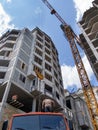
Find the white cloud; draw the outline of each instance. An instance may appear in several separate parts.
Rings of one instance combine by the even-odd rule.
[[[13,0],[5,0],[9,3]]]
[[[13,29],[14,27],[14,25],[10,23],[12,19],[11,18],[4,10],[4,9],[1,3],[0,4],[0,37],[1,35],[2,34],[8,30],[9,29]]]
[[[63,81],[64,87],[66,90],[69,86],[69,88],[72,87],[73,89],[73,86],[77,86],[75,87],[80,88],[81,86],[78,74],[76,68],[76,66],[68,66],[65,64],[61,66]],[[86,57],[85,55],[82,59],[87,73],[89,78],[90,80],[93,75],[93,72]]]
[[[75,5],[76,13],[77,11],[76,21],[79,21],[84,12],[91,7],[92,7],[92,1],[95,1],[93,0],[73,0],[73,1]]]
[[[40,7],[37,7],[34,12],[35,12],[36,16],[37,15],[42,13],[42,11]]]

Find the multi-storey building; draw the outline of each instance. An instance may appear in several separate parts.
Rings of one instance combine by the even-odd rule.
[[[72,95],[77,95],[83,99],[84,99],[84,97],[83,90],[81,89],[77,89],[79,90]],[[94,93],[95,97],[97,101],[98,104],[98,86],[96,87],[92,87],[92,89]]]
[[[94,0],[92,3],[94,6],[98,8],[98,1],[96,0]]]
[[[64,109],[61,108],[65,108],[64,103],[64,91],[62,80],[61,71],[59,63],[58,54],[57,50],[54,45],[50,37],[38,28],[33,29],[35,30],[30,31],[28,28],[21,30],[15,30],[9,31],[3,35],[0,39],[0,116],[2,120],[10,118],[13,113],[25,112],[36,111],[41,111],[41,104],[43,99],[46,98],[50,98],[54,100],[56,105],[55,106],[55,111],[59,111]]]
[[[87,106],[85,102],[80,96],[80,94],[78,94],[78,92],[71,94],[67,92],[69,91],[65,91],[65,98],[66,106],[72,111],[73,115],[72,120],[71,119],[70,124],[72,129],[70,130],[93,130],[93,127],[91,122],[90,117]],[[83,96],[83,92],[82,90],[82,94]]]
[[[84,14],[81,21],[78,22],[80,23],[78,23],[82,33],[80,36],[82,42],[81,42],[80,46],[84,49],[85,53],[86,54],[88,59],[95,74],[97,79],[98,79],[98,1],[96,0],[92,2],[94,3],[93,4],[94,6],[87,10]]]

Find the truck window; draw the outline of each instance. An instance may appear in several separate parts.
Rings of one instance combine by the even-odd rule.
[[[48,129],[53,130],[66,130],[66,128],[64,120],[62,116],[58,116],[48,115],[43,115],[45,116],[40,116],[40,129],[43,130],[50,130]]]
[[[10,130],[39,130],[39,116],[18,116],[20,117],[15,117],[13,120],[12,125],[12,129]]]
[[[65,124],[64,119],[62,116],[50,115],[32,115],[28,116],[19,116],[14,118],[12,123],[12,127],[11,130],[66,130],[66,128]]]

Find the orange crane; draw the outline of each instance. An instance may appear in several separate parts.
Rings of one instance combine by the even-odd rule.
[[[74,59],[77,69],[79,76],[83,91],[84,95],[87,105],[90,115],[92,123],[94,130],[98,130],[98,106],[97,101],[96,99],[91,85],[86,72],[84,66],[80,55],[78,49],[76,45],[77,42],[78,44],[81,43],[80,37],[79,39],[78,37],[74,32],[71,27],[71,26],[68,25],[56,11],[50,4],[47,0],[42,0],[45,5],[50,9],[52,15],[53,13],[58,19],[61,23],[61,27],[64,33],[64,34],[70,45],[70,46]]]

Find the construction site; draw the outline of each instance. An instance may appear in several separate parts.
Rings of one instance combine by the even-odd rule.
[[[55,16],[60,23],[60,29],[62,30],[62,34],[68,42],[70,47],[77,70],[81,85],[81,89],[71,94],[69,91],[64,89],[61,68],[60,66],[58,52],[53,41],[51,37],[49,36],[42,30],[38,27],[36,27],[32,30],[25,28],[20,30],[16,29],[9,30],[0,37],[0,130],[27,130],[31,130],[31,128],[13,128],[10,126],[8,126],[8,129],[2,129],[3,122],[6,120],[10,121],[13,114],[24,114],[32,112],[42,112],[42,101],[45,99],[52,99],[55,103],[53,112],[58,113],[62,113],[66,118],[68,124],[68,128],[55,128],[51,130],[98,130],[98,86],[92,86],[89,79],[79,52],[77,45],[82,48],[86,55],[93,71],[97,80],[98,80],[98,1],[94,0],[92,3],[93,6],[89,9],[85,11],[82,18],[78,23],[81,33],[77,36],[71,27],[71,25],[67,24],[65,20],[61,16],[51,5],[48,0],[41,0],[44,5],[51,14]],[[46,128],[44,129],[35,129],[38,130],[48,130],[51,128]]]

